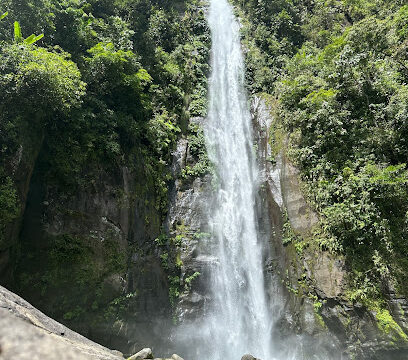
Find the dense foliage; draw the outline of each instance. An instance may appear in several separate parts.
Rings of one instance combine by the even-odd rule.
[[[7,0],[2,2],[2,13],[8,12],[0,22],[0,68],[1,196],[7,198],[7,215],[0,218],[0,229],[18,214],[17,195],[22,196],[9,175],[17,168],[16,160],[23,161],[28,151],[34,154],[41,150],[40,162],[49,184],[60,186],[67,192],[88,186],[95,175],[92,170],[101,166],[108,168],[124,165],[139,169],[142,162],[143,175],[156,190],[156,208],[165,216],[171,152],[180,133],[188,134],[187,118],[205,114],[206,76],[208,69],[209,36],[202,6],[195,0],[179,1],[131,0],[122,1],[36,0],[22,1]],[[18,20],[19,37],[15,37],[15,20]],[[31,37],[26,41],[28,34],[45,34]],[[32,144],[36,137],[40,144]],[[22,145],[24,154],[18,152]]]
[[[244,28],[244,39],[247,49],[248,81],[253,92],[274,92],[279,101],[277,115],[289,138],[289,155],[299,168],[310,202],[320,215],[321,225],[314,236],[322,248],[345,256],[350,273],[348,299],[369,304],[372,299],[381,304],[384,288],[395,287],[399,293],[408,294],[408,172],[406,165],[408,150],[407,73],[408,6],[402,1],[333,0],[329,1],[286,0],[270,2],[262,1],[235,1],[244,11],[244,18],[252,19]]]
[[[20,207],[17,196],[17,190],[12,180],[22,156],[22,145],[32,154],[38,152],[36,139],[42,139],[45,127],[54,127],[59,120],[69,114],[71,109],[79,104],[84,88],[77,66],[68,59],[68,54],[61,52],[50,52],[42,48],[31,48],[22,44],[8,44],[2,43],[0,51],[0,70],[2,74],[0,81],[0,150],[1,154],[0,163],[0,192],[2,212],[0,218],[0,245],[5,241],[6,225],[18,215]]]

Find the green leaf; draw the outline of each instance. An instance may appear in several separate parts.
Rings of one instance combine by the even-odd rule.
[[[20,22],[16,21],[14,23],[14,33],[15,41],[17,42],[21,42],[22,40],[21,28],[19,23]]]
[[[31,35],[24,40],[24,43],[29,45],[30,44],[34,43],[36,36],[33,34]]]
[[[43,38],[44,36],[44,34],[41,34],[37,36],[36,37],[34,42],[36,42]]]
[[[1,15],[0,16],[0,20],[4,19],[8,14],[8,12],[6,12]]]
[[[31,35],[24,40],[24,43],[28,45],[30,45],[36,42],[45,36],[43,35],[45,34],[41,34],[37,36],[34,34]]]

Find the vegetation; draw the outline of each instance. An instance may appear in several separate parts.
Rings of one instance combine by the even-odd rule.
[[[321,226],[314,238],[322,248],[335,254],[344,255],[349,269],[349,300],[362,302],[368,305],[374,298],[379,307],[387,305],[382,299],[385,287],[393,286],[400,293],[408,295],[408,185],[408,171],[406,165],[408,151],[407,112],[408,77],[407,66],[408,7],[403,1],[329,0],[266,1],[236,0],[244,20],[243,37],[247,49],[248,83],[252,93],[268,92],[277,98],[278,129],[283,128],[289,141],[288,154],[299,168],[309,201],[320,216]],[[379,313],[384,321],[388,314],[383,307]],[[283,241],[290,242],[293,236],[289,234]]]
[[[27,131],[19,131],[18,126],[29,126],[31,131],[43,133],[44,156],[40,159],[49,181],[71,191],[89,185],[89,178],[84,177],[84,171],[90,164],[103,163],[105,168],[141,161],[145,163],[145,175],[155,188],[158,209],[165,215],[168,183],[170,179],[169,165],[175,142],[180,133],[188,134],[187,118],[205,113],[206,72],[208,68],[209,36],[203,12],[197,0],[158,3],[150,0],[138,0],[108,3],[97,1],[31,1],[24,2],[9,0],[3,4],[7,12],[0,24],[1,56],[1,110],[2,168],[8,167],[21,141],[18,136],[28,135]],[[21,29],[31,32],[43,31],[44,35],[23,37]],[[16,19],[14,39],[9,34]],[[93,177],[92,172],[86,171],[88,177]],[[20,102],[19,106],[11,106],[16,101]]]
[[[170,237],[166,233],[162,233],[155,241],[160,250],[160,257],[162,264],[168,275],[169,291],[169,298],[171,306],[175,306],[180,295],[189,293],[193,285],[193,281],[200,276],[200,272],[194,272],[193,274],[189,274],[184,271],[181,255],[186,246],[187,243],[192,241],[192,239],[199,240],[208,236],[209,234],[194,231],[183,223],[178,225]]]

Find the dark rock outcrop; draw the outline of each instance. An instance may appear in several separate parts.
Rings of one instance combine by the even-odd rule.
[[[242,356],[241,360],[260,360],[258,359],[253,356],[249,354],[246,354]]]

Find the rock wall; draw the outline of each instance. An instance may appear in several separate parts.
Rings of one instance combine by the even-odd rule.
[[[179,238],[178,255],[180,260],[179,279],[180,294],[175,305],[174,313],[178,321],[189,321],[199,317],[202,312],[207,296],[205,276],[206,270],[211,264],[214,259],[209,255],[204,255],[200,245],[208,235],[208,223],[206,207],[210,205],[211,182],[212,176],[208,173],[198,177],[186,178],[182,176],[182,170],[188,166],[194,166],[198,160],[191,155],[191,145],[188,139],[181,139],[174,154],[173,166],[172,170],[175,181],[170,192],[170,204],[168,216],[166,222],[166,228],[168,235],[172,238]],[[195,273],[200,273],[198,279],[187,285],[186,280]],[[204,118],[193,118],[192,122],[202,127]]]
[[[333,255],[321,250],[313,240],[313,231],[319,224],[319,218],[310,207],[302,193],[302,186],[296,169],[287,157],[285,140],[273,115],[273,100],[255,97],[252,103],[253,120],[258,148],[258,156],[263,178],[262,195],[268,204],[270,225],[272,225],[271,241],[274,257],[269,268],[271,272],[278,276],[282,285],[281,290],[284,306],[276,331],[276,337],[287,340],[296,333],[304,344],[302,352],[306,358],[316,356],[320,359],[346,359],[395,360],[408,358],[408,343],[398,330],[382,328],[378,314],[365,308],[362,304],[355,304],[347,302],[345,294],[347,290],[347,265],[342,257]],[[396,296],[392,289],[384,289],[389,300],[389,312],[402,331],[407,332],[407,299]],[[297,239],[296,243],[286,240],[288,230]]]
[[[131,171],[127,166],[108,170],[91,164],[87,178],[91,180],[89,185],[72,192],[47,180],[39,162],[35,168],[30,185],[18,243],[19,253],[14,273],[14,281],[8,286],[52,317],[90,338],[111,347],[120,349],[128,354],[152,343],[152,338],[160,338],[165,323],[170,323],[171,314],[168,293],[168,280],[156,247],[154,240],[161,232],[161,215],[155,206],[156,202],[153,185],[144,174],[142,163],[137,163]]]
[[[212,261],[211,257],[199,256],[197,250],[206,234],[206,222],[204,209],[211,186],[211,176],[207,172],[201,176],[184,176],[183,172],[187,166],[193,167],[199,160],[191,150],[197,140],[184,135],[179,140],[173,154],[172,174],[173,178],[169,190],[169,208],[166,220],[157,208],[154,184],[146,174],[142,161],[132,163],[131,167],[119,166],[107,169],[100,164],[90,164],[83,176],[89,183],[72,191],[47,178],[47,174],[36,154],[32,161],[24,200],[24,214],[19,220],[17,233],[11,247],[16,254],[15,261],[7,261],[9,267],[14,270],[9,282],[5,282],[9,288],[21,295],[45,313],[91,339],[130,355],[146,345],[161,353],[172,352],[169,340],[176,318],[194,318],[199,315],[207,293],[202,286],[205,282],[195,281],[198,273],[203,274],[208,263]],[[199,128],[202,124],[203,118],[193,118],[190,122]]]

